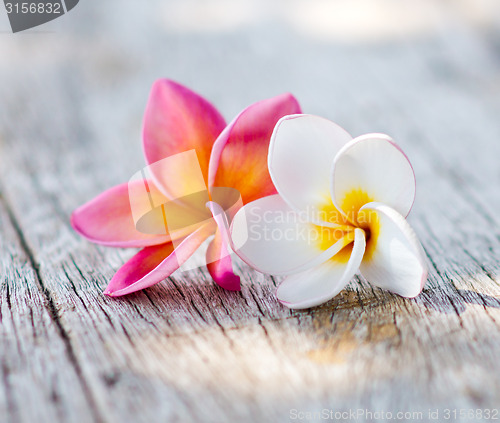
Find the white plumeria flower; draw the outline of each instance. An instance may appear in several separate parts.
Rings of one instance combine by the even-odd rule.
[[[268,159],[269,170],[278,194],[259,199],[244,206],[233,219],[231,234],[236,252],[246,263],[263,273],[287,276],[277,289],[276,295],[281,303],[290,308],[307,308],[324,303],[338,294],[358,271],[371,283],[405,297],[415,297],[420,293],[427,278],[425,254],[414,232],[405,219],[411,209],[415,195],[415,176],[409,160],[391,138],[382,134],[369,134],[354,139],[343,129],[331,121],[311,115],[291,115],[283,118],[276,125],[271,140]]]

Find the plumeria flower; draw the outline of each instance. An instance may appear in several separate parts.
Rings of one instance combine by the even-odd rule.
[[[231,193],[237,192],[242,205],[276,192],[268,173],[267,158],[270,137],[277,121],[283,116],[300,112],[300,107],[293,96],[285,94],[253,104],[244,110],[228,125],[212,104],[194,92],[170,80],[159,80],[153,86],[145,114],[143,133],[143,148],[149,172],[144,181],[134,181],[113,187],[76,210],[71,219],[74,229],[92,242],[115,247],[144,247],[115,274],[104,293],[113,296],[119,296],[149,287],[167,278],[185,262],[209,237],[214,236],[206,253],[208,270],[217,284],[229,290],[240,290],[240,279],[233,272],[229,246],[228,225],[237,208],[238,202]],[[162,231],[141,230],[142,221],[134,213],[138,210],[151,210],[149,223],[162,213],[163,218],[168,215]],[[145,185],[146,198],[133,194]],[[196,167],[191,166],[194,154]]]
[[[276,296],[285,306],[298,309],[311,307],[324,303],[338,294],[358,271],[371,283],[405,297],[414,297],[420,293],[427,278],[425,255],[416,235],[405,219],[412,207],[415,195],[415,179],[413,170],[407,157],[391,138],[382,134],[368,134],[354,139],[342,128],[326,119],[309,115],[286,116],[278,122],[271,139],[268,161],[270,174],[278,193],[249,203],[239,210],[232,223],[231,234],[238,255],[251,266],[264,273],[286,276],[277,289]]]

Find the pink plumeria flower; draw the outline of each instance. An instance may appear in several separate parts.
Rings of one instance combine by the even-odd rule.
[[[207,250],[207,264],[209,272],[217,284],[229,290],[240,290],[240,279],[233,272],[228,243],[228,217],[225,211],[236,203],[232,200],[226,205],[219,186],[238,191],[243,205],[276,192],[268,173],[267,158],[270,137],[277,121],[283,116],[300,112],[300,107],[293,96],[285,94],[253,104],[244,110],[228,125],[212,104],[194,92],[170,80],[159,80],[154,84],[145,114],[143,134],[143,150],[153,177],[145,183],[151,203],[173,200],[179,208],[176,212],[179,219],[187,216],[189,224],[164,233],[146,233],[138,229],[131,207],[132,201],[135,210],[149,208],[148,204],[137,204],[138,198],[128,197],[134,189],[134,181],[113,187],[76,210],[71,219],[74,229],[92,242],[115,247],[144,247],[115,274],[104,293],[113,296],[125,295],[151,286],[167,278],[189,258],[205,240],[215,235]],[[194,176],[198,173],[187,166],[169,166],[169,158],[175,155],[190,157],[189,152],[195,154],[208,201],[193,205],[182,201],[183,194],[192,192],[191,187],[200,183]],[[199,214],[201,218],[190,218]]]
[[[312,307],[328,301],[340,292],[358,271],[371,283],[405,297],[415,297],[420,293],[427,278],[425,255],[416,235],[405,219],[412,207],[415,195],[415,179],[413,170],[407,157],[391,138],[382,134],[369,134],[354,139],[342,128],[326,119],[309,115],[286,116],[278,122],[271,139],[268,161],[270,173],[278,194],[259,199],[246,205],[238,211],[232,223],[231,234],[238,255],[251,266],[264,273],[279,275],[287,275],[277,289],[276,296],[285,306],[298,309]]]

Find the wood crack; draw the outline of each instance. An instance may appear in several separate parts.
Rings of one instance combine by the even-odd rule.
[[[35,279],[43,296],[44,296],[48,313],[56,327],[65,346],[67,355],[69,360],[72,364],[81,386],[86,399],[90,407],[93,417],[97,423],[104,423],[105,421],[98,410],[96,401],[93,396],[90,388],[85,378],[81,367],[78,361],[69,336],[62,323],[60,318],[53,298],[50,292],[43,282],[39,266],[16,218],[12,210],[6,200],[2,198],[2,202],[9,217],[12,226],[19,240],[20,245],[26,255],[31,266],[35,274]]]
[[[137,304],[136,304],[132,302],[131,304],[132,306],[140,317],[142,319],[149,325],[159,332],[161,332],[161,331],[156,324],[149,319],[142,313]]]
[[[252,289],[249,290],[249,291],[258,309],[260,314],[263,316],[267,315],[266,314],[262,308],[260,304],[260,302],[254,293]],[[247,303],[248,305],[248,302]]]

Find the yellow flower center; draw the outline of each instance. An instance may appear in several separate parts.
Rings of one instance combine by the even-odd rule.
[[[358,214],[361,207],[370,202],[374,201],[366,192],[360,189],[355,189],[350,192],[346,194],[342,201],[340,203],[341,208],[347,216],[352,225],[366,229],[358,223]]]
[[[377,214],[374,210],[367,209],[360,212],[358,214],[357,220],[359,227],[365,231],[366,241],[366,245],[365,252],[363,258],[364,260],[368,260],[372,257],[376,247],[377,241],[380,231],[380,223],[379,218]]]
[[[359,210],[367,203],[374,201],[374,199],[361,189],[354,189],[345,195],[340,203],[341,207],[345,214],[341,213],[334,205],[329,196],[321,207],[319,217],[326,222],[338,225],[332,228],[328,227],[313,225],[317,235],[317,247],[323,251],[346,236],[353,239],[354,231],[357,227],[364,230],[366,239],[366,246],[364,259],[368,259],[373,255],[380,228],[380,224],[377,214],[372,210]],[[351,255],[354,242],[350,242],[335,255],[330,259],[332,260],[344,263],[348,261]]]

